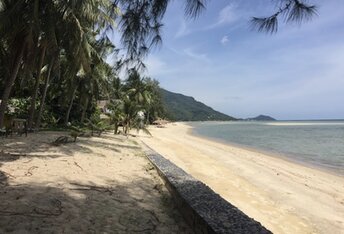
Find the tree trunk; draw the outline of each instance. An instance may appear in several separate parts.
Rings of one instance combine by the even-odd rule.
[[[84,102],[85,103],[83,109],[80,122],[83,123],[85,119],[87,108],[89,103],[89,99],[87,96],[86,99]]]
[[[10,76],[8,79],[5,84],[5,88],[2,96],[2,100],[0,106],[0,128],[4,127],[3,126],[5,113],[7,106],[9,98],[11,91],[19,70],[21,62],[22,61],[26,43],[27,42],[23,41],[22,45],[18,53],[17,54],[16,58],[11,75]]]
[[[49,85],[52,68],[53,68],[55,60],[55,56],[53,56],[49,65],[49,66],[46,79],[45,81],[43,94],[41,99],[39,111],[38,113],[35,127],[38,129],[40,127],[41,121],[41,117],[44,110],[45,101],[47,92]]]
[[[147,112],[146,121],[147,126],[148,125],[150,124],[150,120],[149,117],[150,119],[150,114],[148,110]]]
[[[114,125],[114,134],[117,134],[118,132],[118,125],[117,121]]]
[[[78,86],[76,85],[74,89],[71,97],[69,106],[66,114],[65,121],[65,126],[67,126],[68,125],[70,113],[72,108],[75,96],[77,89]]]
[[[43,45],[37,70],[37,75],[33,92],[31,99],[30,107],[29,111],[28,124],[28,128],[31,129],[32,129],[34,116],[36,107],[36,101],[38,94],[39,85],[41,76],[41,70],[43,65],[45,54],[46,49],[46,45]]]

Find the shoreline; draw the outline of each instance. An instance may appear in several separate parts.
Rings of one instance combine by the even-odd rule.
[[[330,167],[325,166],[321,164],[315,162],[315,163],[310,162],[300,159],[295,158],[295,155],[277,152],[261,149],[251,146],[244,145],[228,141],[218,138],[205,136],[197,133],[194,130],[195,127],[191,124],[186,122],[180,122],[190,127],[192,128],[190,129],[189,129],[187,133],[192,136],[219,143],[227,145],[233,147],[239,148],[256,153],[262,154],[273,158],[277,158],[291,163],[299,165],[326,173],[336,176],[341,177],[344,179],[344,170],[342,171],[341,171],[336,168],[330,169]]]
[[[344,228],[344,181],[342,177],[312,168],[261,153],[230,145],[217,142],[190,134],[191,127],[186,123],[172,123],[163,128],[150,128],[153,138],[140,138],[143,142],[187,172],[206,184],[228,201],[275,233],[340,233]]]

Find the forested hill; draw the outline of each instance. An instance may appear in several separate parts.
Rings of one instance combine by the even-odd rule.
[[[237,120],[232,117],[214,110],[210,107],[196,100],[192,97],[186,96],[178,93],[174,93],[161,88],[161,92],[164,105],[166,109],[168,119],[176,121],[202,121],[215,120],[222,121],[233,120]]]

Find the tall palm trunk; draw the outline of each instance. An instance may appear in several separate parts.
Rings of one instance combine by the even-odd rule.
[[[151,112],[147,111],[146,120],[146,124],[149,125],[150,123],[150,113]]]
[[[73,91],[71,96],[69,105],[68,109],[66,113],[65,119],[65,123],[66,127],[68,125],[70,113],[73,105],[74,100],[78,85],[75,85],[75,87]]]
[[[39,85],[41,76],[41,71],[43,64],[45,56],[46,49],[46,45],[43,45],[40,57],[39,63],[37,69],[37,74],[34,88],[33,93],[31,99],[30,107],[29,111],[28,124],[28,128],[31,129],[33,125],[33,120],[35,112],[36,106],[36,101],[38,94]]]
[[[119,128],[117,120],[114,124],[114,134],[117,134],[118,132],[118,126]]]
[[[2,128],[4,123],[4,117],[9,98],[11,91],[12,88],[18,73],[23,57],[26,44],[25,40],[24,42],[23,40],[21,47],[18,52],[16,58],[13,68],[13,69],[10,76],[6,82],[4,92],[3,90],[2,100],[0,106],[0,128]]]
[[[89,97],[86,97],[86,100],[84,101],[83,112],[82,110],[81,120],[80,120],[82,124],[84,122],[86,114],[87,109],[89,102]]]
[[[49,65],[49,66],[46,79],[45,81],[43,94],[41,98],[40,106],[39,111],[37,116],[36,125],[35,127],[38,128],[40,127],[41,121],[41,117],[44,110],[46,96],[49,85],[51,73],[53,66],[54,66],[55,56],[53,56]]]

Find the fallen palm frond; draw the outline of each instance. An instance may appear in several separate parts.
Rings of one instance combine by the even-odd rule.
[[[61,145],[62,144],[68,144],[66,143],[71,142],[70,140],[69,142],[69,137],[67,136],[61,136],[59,137],[51,143],[52,145],[57,146]]]

